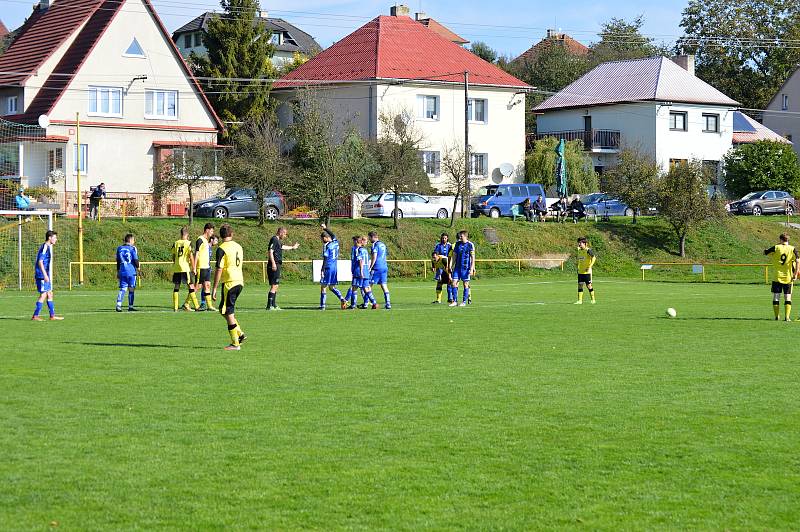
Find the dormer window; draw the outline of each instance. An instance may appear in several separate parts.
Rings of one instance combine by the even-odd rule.
[[[282,33],[278,32],[273,32],[270,37],[270,43],[274,45],[280,45],[282,41]]]
[[[143,49],[135,37],[123,55],[127,57],[145,58],[145,54]]]

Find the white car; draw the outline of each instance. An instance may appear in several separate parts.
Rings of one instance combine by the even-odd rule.
[[[452,207],[440,202],[435,202],[430,199],[415,193],[400,193],[398,207],[398,218],[414,217],[448,219]],[[361,204],[361,215],[365,217],[393,217],[395,205],[395,193],[380,193],[369,195]]]

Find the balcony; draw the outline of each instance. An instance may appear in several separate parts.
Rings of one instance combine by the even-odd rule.
[[[600,129],[594,129],[590,130],[577,130],[540,133],[533,134],[529,136],[529,143],[531,147],[535,141],[547,138],[562,138],[566,141],[571,141],[578,140],[582,141],[585,151],[594,152],[618,152],[620,149],[620,131]]]

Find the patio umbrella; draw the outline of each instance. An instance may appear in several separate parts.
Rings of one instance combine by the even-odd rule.
[[[555,150],[557,155],[556,158],[555,173],[557,190],[560,197],[567,197],[567,178],[565,156],[565,140],[561,138]]]

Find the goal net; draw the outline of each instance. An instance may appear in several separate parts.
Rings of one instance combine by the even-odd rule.
[[[44,241],[46,232],[53,229],[53,214],[49,211],[34,211],[0,210],[0,289],[32,289],[34,285],[34,276],[35,262],[39,247]],[[55,246],[54,259],[58,253],[58,246]],[[58,273],[53,275],[56,282],[59,278]],[[58,263],[54,260],[54,269]]]

